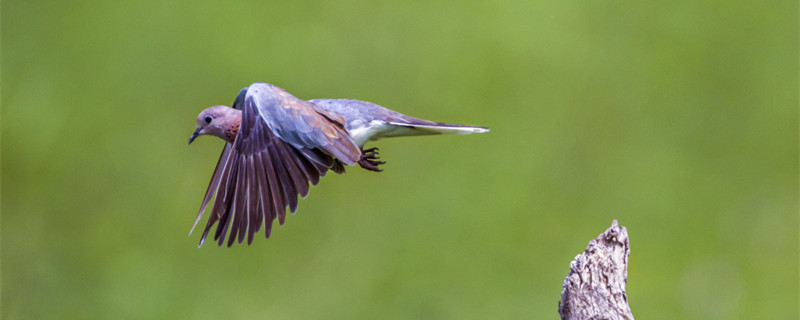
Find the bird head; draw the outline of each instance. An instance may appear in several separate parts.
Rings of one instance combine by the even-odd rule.
[[[234,109],[223,105],[217,105],[204,110],[197,116],[197,128],[191,136],[189,140],[190,145],[198,136],[208,134],[216,136],[232,144],[238,131],[241,118],[241,110]]]

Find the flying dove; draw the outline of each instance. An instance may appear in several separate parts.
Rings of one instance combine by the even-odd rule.
[[[449,124],[423,120],[404,115],[369,102],[349,99],[316,99],[307,101],[299,99],[279,87],[264,83],[255,83],[239,92],[232,107],[219,105],[202,110],[197,119],[197,128],[189,139],[189,145],[200,135],[214,135],[227,142],[218,161],[192,230],[196,227],[212,197],[214,201],[199,246],[203,244],[211,228],[218,222],[213,238],[222,246],[229,228],[227,246],[231,246],[237,238],[240,244],[247,236],[247,243],[251,244],[254,236],[264,225],[266,239],[270,236],[274,218],[283,226],[287,206],[293,214],[297,209],[298,195],[304,197],[309,193],[309,183],[315,186],[328,170],[341,174],[347,166],[359,165],[368,170],[381,172],[377,148],[362,149],[368,141],[388,137],[421,135],[482,133],[490,130],[485,127]]]

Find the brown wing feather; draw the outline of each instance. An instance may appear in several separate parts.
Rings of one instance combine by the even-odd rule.
[[[191,230],[190,231],[189,236],[193,232],[197,224],[200,220],[205,209],[219,184],[221,176],[221,170],[222,170],[230,152],[231,145],[226,143],[221,154],[213,174],[205,195],[195,222]]]
[[[198,215],[198,221],[212,196],[215,200],[199,245],[202,245],[211,229],[216,224],[214,239],[222,246],[227,235],[227,246],[232,246],[234,242],[242,243],[247,237],[247,244],[251,243],[255,233],[265,226],[265,235],[268,239],[272,230],[272,222],[277,219],[280,224],[284,224],[287,206],[293,213],[297,208],[298,196],[306,196],[309,191],[309,183],[314,184],[330,169],[339,172],[343,170],[342,162],[334,158],[336,153],[317,149],[298,148],[284,141],[271,131],[254,110],[244,109],[242,115],[241,128],[232,147],[225,147],[221,156]]]

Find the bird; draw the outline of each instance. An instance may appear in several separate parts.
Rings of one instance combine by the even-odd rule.
[[[381,172],[378,148],[363,149],[367,142],[390,137],[444,134],[467,134],[489,132],[488,127],[441,123],[414,118],[369,102],[351,99],[323,99],[303,100],[272,84],[258,82],[242,89],[236,97],[232,106],[219,105],[206,108],[198,115],[196,129],[189,139],[189,145],[199,136],[208,135],[219,137],[226,142],[213,173],[194,224],[189,234],[193,232],[212,198],[214,199],[205,228],[198,246],[202,246],[215,223],[214,239],[221,248],[227,239],[228,248],[237,240],[240,245],[246,237],[248,246],[252,243],[254,236],[263,226],[266,239],[271,236],[273,220],[277,219],[280,225],[284,224],[287,207],[294,215],[298,206],[298,196],[305,198],[310,190],[309,184],[316,185],[329,170],[338,174],[345,173],[345,166],[358,165],[366,170]]]

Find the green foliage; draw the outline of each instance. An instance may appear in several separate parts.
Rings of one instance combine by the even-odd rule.
[[[509,319],[556,318],[560,287],[571,259],[616,218],[629,229],[632,247],[628,290],[633,315],[645,319],[777,319],[798,316],[798,13],[797,2],[707,1],[568,1],[422,2],[338,1],[224,3],[215,1],[9,1],[2,3],[2,319],[168,319]],[[302,98],[359,98],[425,119],[489,126],[493,131],[481,135],[402,138],[375,143],[388,163],[380,174],[352,168],[343,176],[327,176],[270,240],[259,239],[251,246],[195,248],[200,234],[187,236],[223,142],[206,136],[187,146],[197,113],[209,105],[230,104],[240,88],[257,81],[271,82]]]

